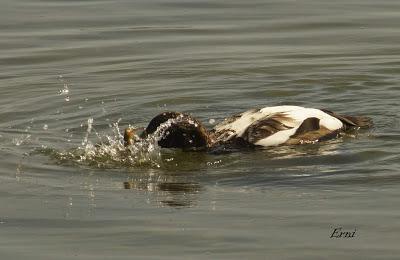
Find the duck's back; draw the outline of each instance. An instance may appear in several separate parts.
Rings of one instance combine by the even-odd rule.
[[[301,107],[299,106],[274,106],[260,109],[249,110],[243,113],[228,118],[214,128],[216,141],[221,142],[225,142],[236,139],[240,139],[250,144],[262,146],[274,146],[282,144],[290,144],[306,142],[312,142],[316,141],[322,137],[333,134],[342,129],[344,125],[342,121],[334,116],[319,109]]]

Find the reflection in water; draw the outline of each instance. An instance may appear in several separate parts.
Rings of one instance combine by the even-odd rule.
[[[267,151],[269,159],[288,159],[297,157],[302,156],[321,156],[334,155],[339,153],[338,149],[339,145],[342,141],[340,138],[336,140],[332,140],[325,142],[312,144],[308,144],[289,146],[282,146],[274,147]]]
[[[168,206],[176,208],[195,206],[198,199],[198,194],[202,189],[201,185],[197,182],[189,180],[189,177],[164,175],[155,177],[157,175],[153,175],[148,178],[143,178],[139,176],[134,176],[131,180],[123,182],[123,188],[149,192],[153,198],[149,200],[163,206]]]

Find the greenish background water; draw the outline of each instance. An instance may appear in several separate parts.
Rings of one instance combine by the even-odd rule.
[[[400,86],[400,2],[393,0],[374,1],[370,0],[322,1],[313,0],[249,1],[166,0],[132,1],[0,0],[0,259],[331,259],[397,259],[399,254],[400,214],[397,199],[400,194],[399,153],[400,149],[399,114]],[[288,104],[328,108],[337,112],[372,116],[375,128],[356,136],[321,144],[222,154],[184,153],[177,151],[161,151],[156,160],[157,164],[121,165],[106,158],[82,162],[62,157],[64,152],[81,147],[87,132],[87,120],[92,117],[94,130],[88,137],[94,144],[101,137],[113,137],[116,121],[121,129],[129,124],[143,126],[160,111],[175,110],[190,113],[210,127],[231,114],[254,107]],[[337,226],[357,233],[353,239],[333,239],[329,236]]]

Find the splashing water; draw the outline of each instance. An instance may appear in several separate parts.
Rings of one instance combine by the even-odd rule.
[[[12,139],[12,143],[16,145],[17,146],[19,146],[30,141],[31,135],[29,134],[24,134],[19,137],[14,138]]]
[[[179,118],[171,119],[160,125],[154,133],[143,138],[128,146],[124,145],[123,135],[120,130],[119,125],[120,119],[111,125],[112,133],[111,135],[97,133],[93,126],[94,121],[93,118],[88,118],[87,123],[87,128],[80,147],[68,151],[52,153],[59,161],[71,161],[82,164],[86,164],[96,166],[102,168],[116,167],[126,166],[124,167],[139,166],[149,166],[157,168],[160,168],[162,163],[160,146],[157,144],[160,139],[169,133],[168,130],[172,124],[182,121],[182,117],[177,117]],[[90,136],[93,131],[97,137],[98,142],[94,144],[90,141]],[[194,121],[188,123],[196,124]]]
[[[59,90],[58,94],[62,96],[64,96],[64,100],[67,102],[71,101],[70,100],[69,93],[69,87],[67,83],[66,84],[62,75],[59,75],[58,78],[61,83],[63,83],[63,88]]]
[[[139,138],[131,145],[125,146],[124,139],[119,126],[120,119],[116,122],[109,125],[111,132],[103,133],[98,133],[95,128],[94,119],[89,117],[86,124],[86,131],[83,135],[82,140],[78,147],[67,150],[61,151],[46,147],[42,147],[36,151],[48,155],[60,163],[65,164],[74,164],[83,165],[100,168],[123,168],[132,169],[140,167],[151,168],[160,168],[174,170],[188,170],[196,169],[203,166],[209,167],[207,154],[203,153],[177,150],[173,149],[162,149],[158,145],[159,140],[169,134],[170,127],[174,124],[181,122],[185,119],[185,123],[196,125],[196,122],[180,116],[176,118],[168,120],[159,126],[153,134],[148,135],[144,138]]]

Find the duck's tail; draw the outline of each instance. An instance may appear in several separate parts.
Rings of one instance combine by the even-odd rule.
[[[373,126],[373,122],[371,118],[370,117],[360,116],[355,116],[339,115],[331,111],[324,109],[320,109],[324,112],[340,120],[344,125],[344,130],[348,130],[356,128],[370,128]]]

